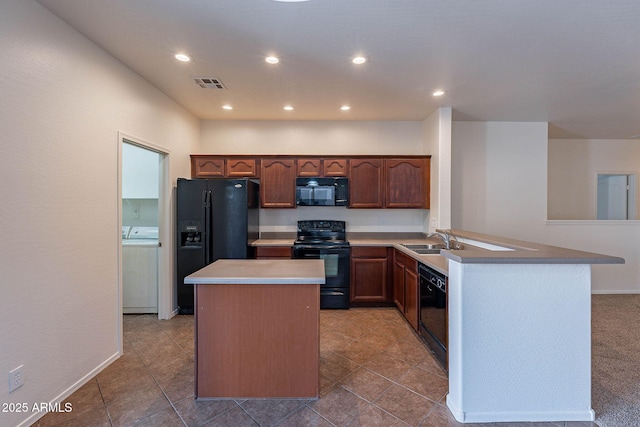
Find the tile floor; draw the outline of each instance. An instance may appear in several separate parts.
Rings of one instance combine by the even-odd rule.
[[[233,400],[195,401],[193,397],[193,316],[178,316],[168,321],[157,320],[153,315],[124,315],[124,355],[66,400],[72,403],[74,411],[67,413],[49,413],[33,427],[58,426],[154,426],[208,426],[242,427],[247,426],[367,426],[475,426],[457,423],[443,403],[448,387],[447,376],[398,312],[393,308],[321,310],[321,396],[319,400]],[[558,427],[597,426],[593,423],[560,423],[502,423],[498,426]]]

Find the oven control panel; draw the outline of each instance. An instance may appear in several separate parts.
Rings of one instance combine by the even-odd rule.
[[[298,221],[298,231],[317,230],[325,230],[330,231],[345,232],[345,221],[323,220],[305,220],[303,221]]]

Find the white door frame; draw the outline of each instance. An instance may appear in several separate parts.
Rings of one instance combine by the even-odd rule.
[[[158,319],[171,319],[177,312],[174,308],[172,256],[172,249],[174,245],[171,209],[171,202],[172,196],[170,182],[169,162],[170,152],[167,148],[146,141],[118,130],[118,140],[117,145],[118,149],[117,196],[117,234],[121,236],[122,224],[122,143],[129,143],[155,152],[160,153],[158,214],[159,236],[158,261]],[[118,326],[121,338],[122,336],[122,259],[122,249],[121,238],[118,237],[118,282],[117,286],[118,298],[117,317],[120,321]],[[122,349],[122,341],[119,348]]]

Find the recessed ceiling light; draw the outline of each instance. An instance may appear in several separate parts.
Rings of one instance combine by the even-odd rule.
[[[441,96],[445,94],[445,91],[441,90],[437,90],[432,93],[433,96],[437,97]]]
[[[343,111],[347,111],[351,109],[351,107],[347,105],[344,105],[339,108]]]
[[[356,56],[352,58],[352,63],[358,65],[365,64],[363,63],[367,62],[367,58],[363,56]]]
[[[287,105],[282,108],[287,111],[291,111],[294,110],[294,107],[290,105]]]
[[[182,62],[188,62],[192,59],[187,55],[182,53],[179,53],[175,55],[175,57],[176,59]]]
[[[281,2],[301,2],[310,1],[308,0],[274,0],[272,1]]]
[[[231,105],[225,104],[227,105],[223,105],[222,108],[226,110],[233,110],[233,107]]]
[[[270,64],[278,64],[279,62],[279,58],[274,56],[269,56],[265,58],[265,61]]]

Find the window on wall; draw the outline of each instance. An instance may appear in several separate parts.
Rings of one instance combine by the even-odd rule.
[[[597,174],[597,220],[632,220],[637,218],[637,185],[636,174]]]

